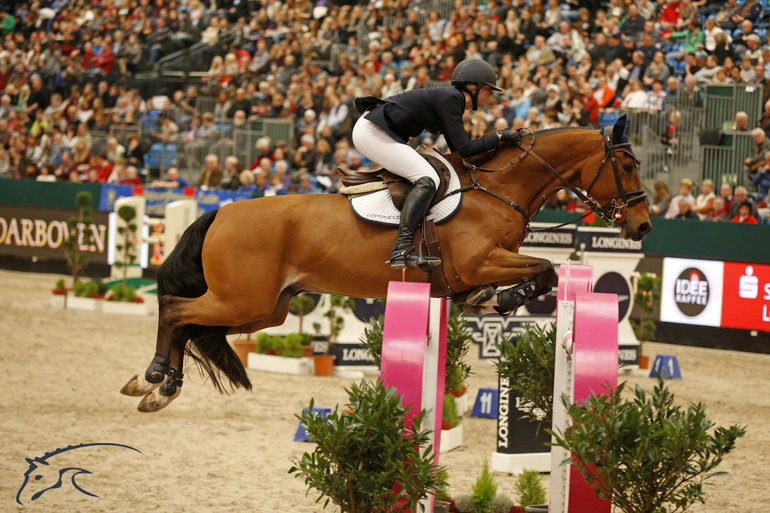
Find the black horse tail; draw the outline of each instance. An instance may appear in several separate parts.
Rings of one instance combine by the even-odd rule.
[[[249,391],[252,387],[243,365],[226,340],[230,326],[204,326],[191,324],[180,327],[174,334],[173,344],[184,351],[211,379],[213,384],[220,392],[224,392],[222,372],[229,381],[232,388],[244,387]],[[201,256],[203,243],[207,232],[216,215],[216,209],[201,216],[188,227],[171,253],[161,266],[157,276],[160,304],[163,309],[163,297],[167,295],[190,298],[201,297],[208,289],[204,276]]]

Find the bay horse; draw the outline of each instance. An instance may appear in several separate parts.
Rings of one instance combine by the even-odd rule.
[[[388,282],[403,277],[386,263],[394,238],[395,227],[364,221],[352,213],[348,198],[340,194],[311,194],[270,197],[239,201],[203,215],[189,227],[158,272],[159,313],[156,354],[144,375],[134,375],[120,391],[126,395],[141,397],[139,411],[158,412],[181,393],[183,358],[187,353],[223,392],[223,373],[232,388],[252,388],[244,368],[225,338],[227,334],[244,334],[284,323],[293,296],[303,291],[366,298],[385,298]],[[494,304],[497,311],[506,313],[551,290],[556,277],[551,262],[518,253],[531,217],[556,190],[567,187],[601,217],[616,224],[625,239],[641,240],[651,229],[648,205],[637,171],[638,162],[627,139],[628,120],[622,115],[614,126],[605,129],[565,128],[526,133],[518,143],[503,143],[498,149],[465,161],[455,154],[445,156],[459,174],[464,192],[460,209],[447,221],[436,226],[442,254],[443,273],[451,295],[454,302],[480,306]],[[429,275],[417,269],[407,269],[405,280],[430,282]]]

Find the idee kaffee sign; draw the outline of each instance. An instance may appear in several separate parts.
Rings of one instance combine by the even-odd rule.
[[[661,303],[661,321],[670,322],[761,331],[770,331],[770,265],[673,258],[664,258]]]

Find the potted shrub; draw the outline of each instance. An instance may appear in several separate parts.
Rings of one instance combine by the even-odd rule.
[[[78,209],[77,216],[71,216],[67,221],[68,234],[61,244],[65,254],[67,265],[71,272],[72,280],[72,291],[74,292],[80,279],[90,262],[88,255],[81,249],[94,244],[93,230],[91,226],[94,222],[90,205],[92,197],[89,191],[81,191],[76,195],[75,202]],[[61,279],[57,281],[55,295],[63,295],[63,302],[57,299],[51,303],[57,305],[62,304],[64,308],[71,307],[90,310],[98,310],[100,305],[93,301],[87,300],[82,301],[78,300],[72,302],[73,295],[69,294]],[[80,286],[81,294],[77,297],[85,297],[82,293],[84,286]]]
[[[551,428],[553,412],[553,394],[556,328],[552,321],[543,327],[533,323],[525,323],[521,334],[516,344],[510,343],[507,337],[502,336],[495,345],[501,356],[495,363],[500,376],[508,378],[510,389],[515,390],[528,417],[542,427]]]
[[[135,243],[137,233],[136,214],[136,208],[125,204],[118,209],[117,216],[124,222],[117,227],[117,238],[115,247],[117,254],[114,265],[122,274],[122,279],[112,287],[106,298],[108,302],[103,305],[103,311],[110,313],[132,315],[145,315],[149,314],[149,309],[143,298],[136,293],[136,288],[128,284],[128,267],[136,262],[137,257]]]
[[[643,345],[644,341],[651,341],[655,340],[656,332],[656,325],[654,321],[646,317],[654,312],[655,304],[660,298],[660,278],[652,273],[641,273],[636,280],[636,289],[634,293],[634,305],[639,309],[639,324],[632,320],[629,321],[639,342],[639,367],[646,370],[649,366],[649,356],[643,355]]]
[[[515,486],[519,499],[520,505],[525,508],[527,513],[548,512],[548,506],[544,505],[546,502],[546,493],[540,479],[540,475],[537,471],[529,469],[523,469],[517,479]]]
[[[451,394],[456,398],[458,415],[461,417],[468,411],[467,381],[471,371],[470,365],[466,361],[472,338],[472,332],[467,326],[459,308],[452,305],[448,319],[447,334],[445,393]]]
[[[289,374],[311,374],[311,358],[302,357],[302,336],[295,332],[287,336],[271,335],[265,332],[260,332],[257,337],[256,344],[251,344],[252,348],[256,345],[257,352],[250,352],[246,354],[248,368],[258,370]]]
[[[473,485],[471,494],[458,495],[454,500],[454,509],[460,513],[508,513],[515,510],[513,502],[509,497],[497,494],[498,486],[494,481],[494,477],[489,468],[488,460],[484,459],[481,473],[477,478]]]
[[[313,326],[317,334],[325,337],[326,341],[322,344],[323,350],[318,352],[318,346],[316,346],[316,353],[321,353],[313,356],[314,367],[316,375],[331,375],[333,371],[334,359],[333,355],[328,354],[331,346],[337,339],[344,326],[344,319],[339,313],[352,310],[355,304],[353,299],[344,296],[330,295],[326,304],[326,312],[322,315],[327,318],[326,329],[326,333],[322,335],[323,328],[321,323],[314,323]]]
[[[466,382],[472,370],[465,360],[470,349],[471,333],[462,317],[460,309],[453,306],[448,320],[447,335],[446,370],[444,405],[442,419],[442,428],[440,448],[441,452],[452,450],[462,444],[462,426],[460,422],[462,416],[467,410]],[[384,327],[384,316],[380,315],[377,319],[371,317],[360,340],[367,350],[373,357],[375,365],[380,369],[381,363],[382,343]]]
[[[312,344],[313,338],[312,334],[305,333],[304,328],[304,322],[305,316],[312,312],[315,308],[316,304],[313,298],[305,293],[300,293],[292,298],[290,305],[290,312],[298,317],[298,332],[302,337],[303,356],[308,357],[312,356],[314,351]]]
[[[331,502],[345,513],[370,513],[374,511],[404,512],[408,509],[414,512],[418,511],[418,503],[425,495],[445,486],[434,460],[433,447],[428,444],[430,431],[419,428],[426,413],[423,409],[408,426],[404,419],[408,410],[402,405],[394,387],[386,387],[378,379],[373,385],[364,381],[345,390],[350,400],[344,409],[337,408],[326,416],[313,411],[313,399],[303,410],[303,414],[297,416],[305,426],[311,441],[316,443],[315,449],[294,460],[288,472],[305,481],[307,487],[319,493],[318,502],[324,501],[324,507]]]
[[[590,396],[581,404],[570,404],[565,400],[572,423],[561,433],[554,433],[555,444],[573,453],[570,461],[600,498],[609,498],[617,509],[625,513],[655,513],[663,511],[671,513],[684,511],[696,502],[704,502],[704,486],[711,478],[724,473],[714,471],[726,455],[733,450],[737,439],[745,434],[745,428],[734,425],[728,428],[717,427],[707,418],[703,403],[692,404],[685,409],[674,404],[674,396],[667,388],[663,379],[659,375],[653,393],[646,393],[638,384],[630,399],[623,398],[626,383],[620,383],[615,391],[607,387],[606,394]]]
[[[76,280],[73,285],[73,295],[68,295],[67,304],[68,308],[92,311],[100,311],[104,303],[104,294],[108,291],[108,287],[100,278],[88,281]]]

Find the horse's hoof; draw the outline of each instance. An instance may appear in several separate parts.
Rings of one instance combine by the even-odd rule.
[[[121,389],[120,393],[124,395],[137,397],[140,396],[145,396],[160,386],[162,383],[149,383],[145,380],[140,378],[139,375],[134,375]]]
[[[489,301],[493,298],[496,290],[495,286],[489,285],[477,288],[471,292],[468,296],[466,300],[466,304],[475,305],[480,305]]]
[[[143,413],[153,413],[161,410],[167,406],[181,393],[181,389],[177,388],[176,392],[170,396],[166,396],[162,395],[156,391],[154,391],[146,395],[140,402],[137,409]]]

